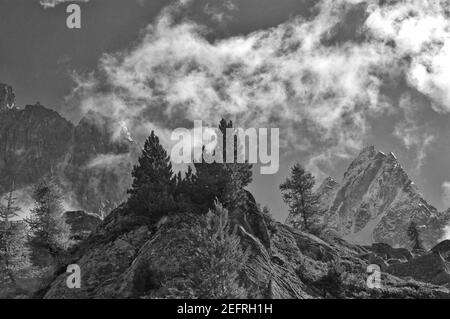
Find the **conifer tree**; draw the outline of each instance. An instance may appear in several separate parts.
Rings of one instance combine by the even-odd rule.
[[[313,188],[315,184],[315,179],[313,175],[305,170],[300,164],[296,164],[291,170],[291,177],[286,179],[284,183],[280,185],[280,189],[283,195],[283,199],[289,207],[291,214],[302,218],[302,226],[304,230],[308,231],[314,222],[314,215],[320,213],[318,207],[318,197],[313,192]]]
[[[239,279],[240,273],[248,259],[249,253],[243,251],[239,237],[236,233],[236,229],[232,230],[227,210],[217,201],[214,209],[210,210],[206,217],[207,227],[203,244],[200,248],[204,250],[204,257],[199,264],[199,273],[203,273],[201,283],[198,287],[200,298],[226,299],[233,298],[245,298],[246,293]]]
[[[233,142],[234,157],[234,163],[226,163],[227,154],[226,153],[226,133],[227,129],[232,129],[233,125],[232,121],[227,122],[226,120],[222,119],[219,125],[219,129],[223,136],[223,150],[222,154],[223,158],[223,163],[206,163],[204,159],[199,163],[195,163],[196,172],[194,189],[195,189],[193,196],[196,203],[202,205],[200,210],[205,212],[212,208],[216,199],[220,201],[226,209],[232,212],[237,208],[244,206],[247,200],[247,194],[244,189],[252,182],[252,165],[247,162],[243,163],[237,163],[238,153],[242,151],[240,143],[235,135]]]
[[[14,183],[9,193],[5,198],[4,202],[0,202],[0,273],[6,273],[12,283],[16,283],[15,274],[16,272],[25,268],[29,265],[29,259],[28,261],[29,251],[26,245],[26,238],[24,229],[20,227],[20,224],[12,221],[13,218],[18,217],[18,213],[21,209],[15,205],[15,198],[13,197],[14,187]]]
[[[60,256],[70,244],[70,229],[63,219],[62,192],[56,181],[53,177],[43,177],[35,186],[33,194],[33,198],[35,202],[35,206],[31,211],[30,217],[26,220],[31,232],[30,243],[32,247],[42,249],[47,252],[57,261]]]
[[[149,217],[152,221],[156,221],[164,215],[176,209],[174,198],[175,186],[177,179],[173,177],[172,165],[169,157],[166,151],[160,143],[156,135],[152,130],[151,134],[146,141],[137,165],[134,168],[132,172],[133,180],[132,186],[128,193],[130,194],[129,203],[137,214]]]
[[[192,215],[187,219],[179,218],[175,227],[169,227],[164,231],[170,240],[167,244],[156,248],[154,256],[150,262],[152,266],[145,269],[162,269],[166,275],[161,278],[161,283],[166,289],[162,296],[155,295],[155,297],[201,299],[212,299],[245,298],[249,295],[243,285],[242,275],[250,253],[243,250],[240,238],[232,227],[227,211],[218,202],[213,209],[206,214],[200,216]]]

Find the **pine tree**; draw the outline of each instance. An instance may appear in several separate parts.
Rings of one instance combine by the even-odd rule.
[[[146,141],[141,155],[138,161],[138,165],[135,166],[132,172],[133,179],[132,188],[127,192],[130,194],[129,203],[138,215],[148,216],[152,222],[156,221],[164,215],[176,209],[174,198],[176,180],[173,176],[171,160],[166,151],[159,142],[159,139],[152,130],[150,137]]]
[[[162,233],[165,237],[170,239],[166,244],[156,248],[150,261],[151,266],[146,265],[142,278],[157,277],[153,275],[149,276],[144,274],[150,269],[157,269],[165,274],[159,280],[165,291],[153,297],[159,298],[212,299],[247,298],[247,293],[243,286],[242,276],[249,254],[243,250],[240,238],[232,228],[227,211],[218,202],[211,211],[204,215],[193,215],[177,218],[176,227],[167,227]],[[150,279],[143,285],[148,287],[152,285],[154,280]]]
[[[32,247],[42,249],[48,253],[57,261],[60,256],[69,245],[70,230],[63,219],[62,193],[56,181],[53,177],[43,177],[35,186],[33,194],[33,198],[35,202],[35,206],[31,211],[30,217],[25,220],[30,228],[31,234],[30,243]]]
[[[192,196],[194,202],[201,206],[200,211],[206,212],[214,206],[216,199],[220,201],[226,209],[232,212],[237,208],[244,207],[247,200],[247,194],[244,189],[252,182],[252,165],[247,162],[241,163],[237,163],[238,155],[241,150],[242,145],[240,145],[236,135],[234,138],[233,144],[234,154],[234,163],[226,163],[226,130],[234,127],[232,121],[227,122],[226,120],[222,119],[219,126],[219,129],[223,136],[223,163],[206,163],[204,159],[205,153],[200,163],[195,163],[196,174],[194,181]]]
[[[6,205],[0,203],[0,221],[2,222],[3,228],[3,229],[7,229],[11,226],[10,225],[12,219],[18,216],[18,214],[17,214],[20,210],[20,208],[15,205],[15,200],[17,200],[13,197],[14,187],[14,182],[13,185],[6,199]]]
[[[194,180],[195,176],[191,166],[188,166],[188,170],[186,172],[183,177],[181,170],[176,176],[174,197],[176,200],[177,206],[177,210],[183,212],[191,212],[195,211],[197,207],[192,201]]]
[[[215,202],[215,208],[206,215],[207,227],[203,244],[199,248],[204,251],[203,256],[199,263],[199,271],[202,279],[198,288],[199,298],[225,299],[234,298],[244,298],[246,293],[241,284],[239,278],[240,272],[248,259],[248,253],[243,251],[241,247],[240,239],[236,233],[236,229],[232,230],[227,210],[218,202]]]
[[[407,234],[411,242],[412,246],[414,250],[418,249],[422,249],[422,246],[420,238],[420,233],[415,222],[411,222],[407,230]]]
[[[300,164],[296,164],[291,170],[291,177],[286,179],[285,183],[280,185],[280,189],[283,195],[283,200],[289,205],[290,213],[296,216],[300,216],[302,219],[302,226],[304,230],[308,231],[314,223],[314,215],[320,213],[318,207],[318,197],[313,192],[313,188],[315,184],[315,179],[313,175],[305,170]]]
[[[15,273],[27,267],[29,263],[28,257],[30,252],[26,246],[25,230],[20,228],[20,224],[11,220],[15,217],[18,217],[18,213],[21,209],[15,205],[15,198],[13,197],[14,187],[14,182],[9,194],[5,197],[6,205],[0,202],[0,273],[6,273],[13,284],[16,282]]]

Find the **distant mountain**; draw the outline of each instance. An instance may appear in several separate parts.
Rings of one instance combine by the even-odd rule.
[[[321,200],[321,205],[326,211],[322,219],[326,226],[336,231],[345,239],[351,242],[366,245],[376,242],[381,242],[400,247],[409,247],[410,243],[406,233],[407,228],[411,221],[415,222],[421,231],[423,242],[426,247],[430,248],[437,243],[444,236],[443,229],[450,219],[450,213],[440,213],[423,198],[417,187],[410,179],[393,153],[387,155],[377,150],[372,146],[364,149],[349,167],[340,184],[328,177],[317,190]],[[289,216],[287,222],[292,225],[295,220],[296,216]]]
[[[8,192],[13,181],[17,190],[28,188],[48,173],[59,177],[66,194],[66,205],[72,209],[81,209],[91,213],[102,215],[112,210],[126,198],[126,191],[131,181],[130,173],[139,149],[126,133],[114,138],[113,134],[116,124],[96,113],[88,113],[76,126],[62,117],[58,113],[39,104],[29,105],[22,109],[14,107],[14,94],[11,87],[0,84],[0,194]]]

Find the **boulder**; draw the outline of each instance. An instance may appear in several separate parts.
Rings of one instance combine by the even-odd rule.
[[[442,257],[446,259],[450,257],[450,240],[445,240],[434,246],[431,250],[431,252],[438,253],[440,253]]]
[[[66,223],[70,226],[71,232],[71,239],[77,241],[81,241],[88,238],[88,237],[96,228],[101,222],[101,218],[97,215],[85,213],[84,211],[68,211],[70,212],[65,212],[63,216]]]
[[[413,257],[411,253],[407,249],[403,248],[394,248],[387,244],[383,243],[374,243],[371,248],[371,251],[384,258],[385,259],[396,259],[408,261],[412,259]]]
[[[411,277],[419,281],[440,285],[444,285],[450,283],[450,272],[446,262],[439,253],[430,253],[423,256],[413,259],[406,263],[399,263],[390,265],[386,270],[386,272],[399,277]]]

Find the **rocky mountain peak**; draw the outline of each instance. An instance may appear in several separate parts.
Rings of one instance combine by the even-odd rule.
[[[130,141],[130,134],[120,134],[115,137],[113,131],[117,126],[106,117],[90,111],[76,126],[56,112],[36,102],[36,105],[28,105],[23,108],[14,108],[14,111],[0,113],[0,195],[8,191],[13,179],[18,192],[29,192],[31,186],[44,176],[51,174],[57,175],[68,194],[67,205],[73,209],[80,209],[99,215],[105,215],[124,200],[127,196],[126,190],[132,182],[130,173],[140,148]],[[10,109],[14,104],[14,94],[11,87],[0,84],[0,110]]]
[[[324,224],[337,232],[345,239],[354,243],[368,245],[378,241],[399,247],[409,247],[410,243],[406,233],[407,226],[413,221],[422,229],[423,242],[428,247],[435,245],[443,235],[443,229],[447,224],[450,214],[439,214],[436,209],[423,198],[417,187],[411,180],[393,153],[386,154],[377,150],[373,145],[363,149],[357,157],[352,161],[344,175],[341,184],[327,178],[317,190],[321,203],[321,208],[326,210],[323,220]],[[291,222],[294,218],[290,216],[287,222]]]

